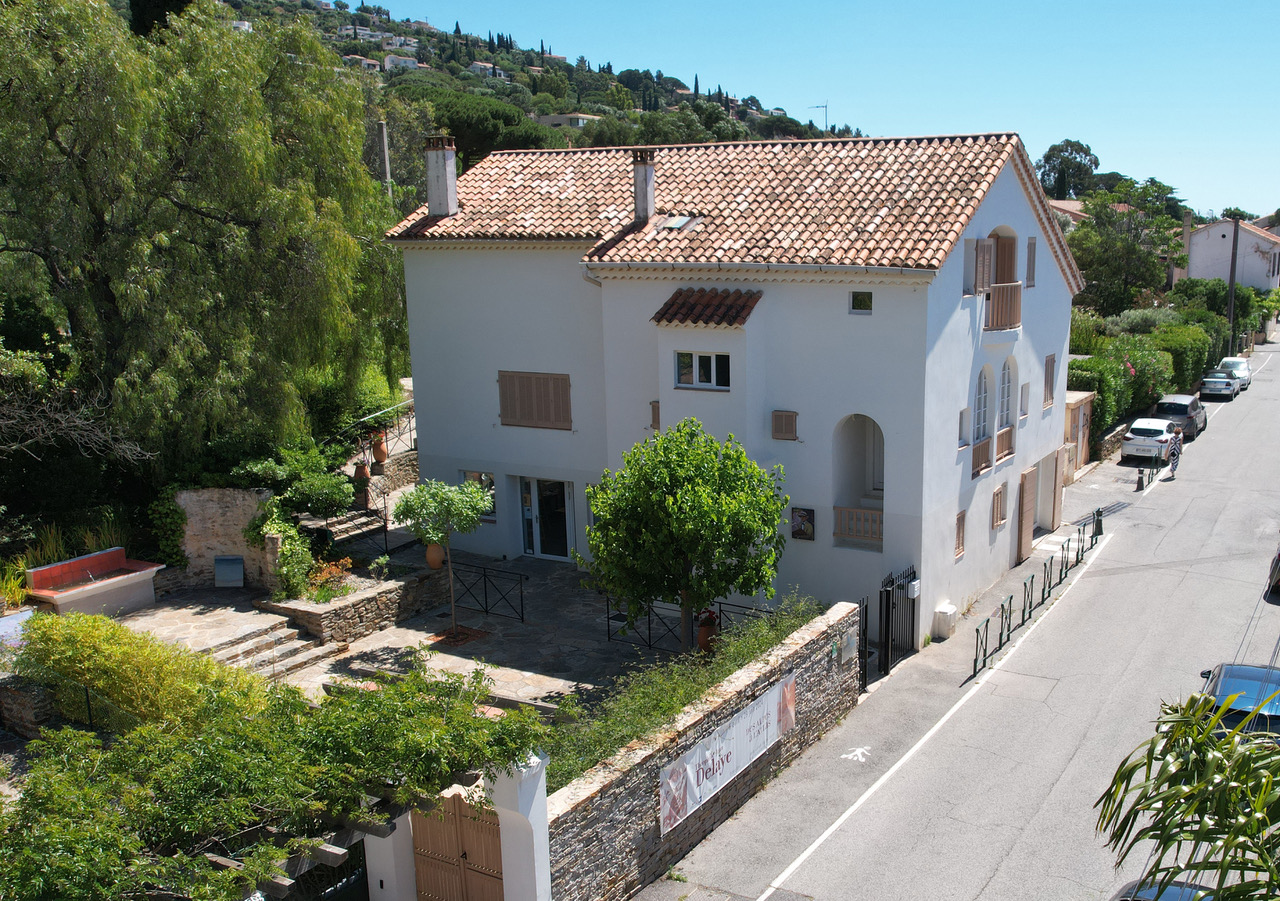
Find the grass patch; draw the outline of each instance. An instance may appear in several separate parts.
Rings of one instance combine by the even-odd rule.
[[[543,747],[549,756],[548,792],[554,792],[636,739],[652,733],[726,677],[768,651],[801,626],[823,612],[824,608],[810,598],[802,597],[793,591],[773,613],[729,627],[719,636],[715,654],[709,659],[697,653],[685,654],[663,662],[642,667],[620,676],[600,700],[585,700],[574,694],[559,705],[564,718],[553,727]]]

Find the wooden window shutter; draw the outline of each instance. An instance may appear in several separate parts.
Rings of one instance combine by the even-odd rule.
[[[772,438],[780,440],[797,440],[797,413],[793,411],[773,410],[772,415]]]
[[[1025,283],[1025,287],[1032,287],[1035,285],[1036,241],[1036,237],[1029,237],[1027,240],[1027,253]]]
[[[1001,484],[993,491],[992,504],[991,527],[993,530],[1004,524],[1006,519],[1005,508],[1005,485]]]
[[[966,511],[960,511],[957,516],[956,523],[955,552],[955,556],[959,557],[964,554],[964,538]]]
[[[655,432],[660,431],[660,401],[655,400],[650,403],[651,409],[651,422],[650,427]]]
[[[569,375],[565,374],[499,371],[500,421],[505,426],[513,426],[572,430]]]
[[[976,243],[976,249],[974,287],[974,294],[985,294],[990,292],[992,283],[995,243],[992,239],[979,239]]]

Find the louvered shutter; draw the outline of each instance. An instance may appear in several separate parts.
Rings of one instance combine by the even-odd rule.
[[[565,374],[499,371],[500,421],[505,426],[515,426],[572,430],[569,375]]]
[[[974,294],[985,294],[990,292],[992,282],[995,242],[991,239],[980,239],[976,242],[975,251],[976,255],[975,262]]]
[[[791,411],[773,410],[772,415],[772,438],[780,440],[797,440],[797,412]]]
[[[1029,237],[1027,244],[1027,254],[1025,284],[1026,288],[1035,286],[1036,241],[1036,237]]]

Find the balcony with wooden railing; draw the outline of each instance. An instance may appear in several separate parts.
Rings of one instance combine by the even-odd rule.
[[[975,441],[972,446],[972,477],[975,478],[992,467],[991,448],[991,438],[985,438],[980,441]]]
[[[838,539],[880,545],[883,540],[883,511],[879,509],[838,507],[834,508],[834,536]]]
[[[986,302],[984,330],[1006,330],[1021,327],[1021,281],[1012,283],[993,284]]]
[[[996,460],[1000,461],[1012,456],[1014,452],[1014,430],[1011,426],[998,430],[996,437]]]

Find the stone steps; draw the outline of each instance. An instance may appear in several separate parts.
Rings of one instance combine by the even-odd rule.
[[[274,681],[280,681],[293,672],[309,667],[323,660],[339,655],[348,649],[347,643],[322,644],[318,641],[304,641],[295,638],[294,640],[249,660],[242,665],[247,669]]]
[[[299,633],[297,629],[291,628],[275,627],[264,634],[241,641],[217,651],[211,652],[211,656],[223,663],[238,665],[244,660],[256,657],[298,637]]]
[[[326,644],[307,638],[284,617],[265,613],[259,614],[272,620],[261,628],[250,630],[208,648],[204,652],[223,663],[239,667],[276,681],[282,680],[289,674],[345,652],[348,648],[348,643],[338,642]]]

